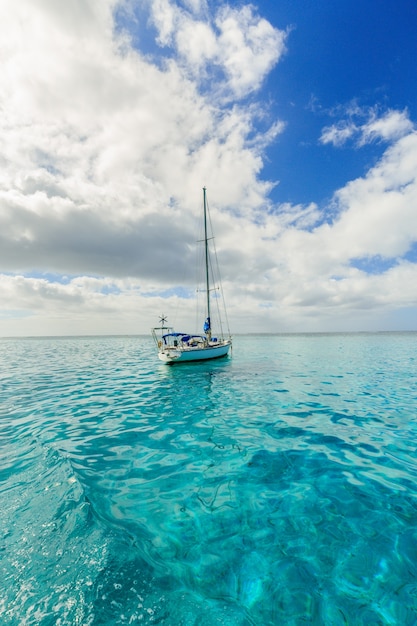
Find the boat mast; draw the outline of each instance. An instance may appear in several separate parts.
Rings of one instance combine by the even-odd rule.
[[[209,340],[211,339],[211,330],[210,307],[210,295],[209,272],[209,259],[208,240],[207,217],[206,194],[206,189],[207,188],[203,187],[203,193],[204,221],[204,234],[205,256],[206,282],[206,298],[207,320],[208,329],[206,333]]]

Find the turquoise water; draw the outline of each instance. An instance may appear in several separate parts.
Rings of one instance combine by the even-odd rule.
[[[417,333],[391,334],[255,336],[235,337],[232,359],[169,367],[158,362],[150,339],[141,337],[0,339],[1,404],[0,423],[0,578],[0,623],[7,625],[77,625],[156,624],[168,626],[259,625],[411,625],[417,622]]]

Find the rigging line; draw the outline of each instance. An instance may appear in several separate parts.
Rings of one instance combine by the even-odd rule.
[[[217,272],[217,276],[213,276],[215,282],[217,282],[219,286],[218,288],[220,292],[220,297],[222,301],[222,313],[224,317],[226,325],[227,335],[231,336],[227,311],[224,295],[222,279],[221,280],[220,266],[218,262],[217,250],[216,247],[214,237],[212,237],[213,242],[212,243],[213,252],[215,260],[215,265]],[[207,210],[209,222],[210,230],[211,234],[213,231],[210,210]],[[217,300],[218,315],[220,323],[220,326],[222,326],[222,316],[220,313],[220,305]],[[223,331],[221,327],[221,331],[223,335]],[[208,207],[208,200],[207,202],[207,209]]]
[[[215,258],[215,263],[217,270],[217,282],[219,286],[217,288],[220,293],[220,297],[216,298],[216,302],[218,311],[218,316],[221,329],[222,337],[223,335],[223,317],[225,321],[227,333],[230,338],[230,331],[225,301],[223,288],[217,256],[217,251],[215,246],[213,250]],[[222,309],[220,312],[220,299],[222,304]]]

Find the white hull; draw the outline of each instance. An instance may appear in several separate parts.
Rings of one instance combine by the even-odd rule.
[[[170,364],[181,362],[199,361],[219,358],[227,355],[231,346],[231,341],[228,340],[223,342],[219,342],[218,345],[210,345],[203,347],[166,347],[159,350],[158,355],[159,359],[164,362]]]

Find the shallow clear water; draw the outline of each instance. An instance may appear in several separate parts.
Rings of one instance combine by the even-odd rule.
[[[391,334],[258,336],[235,337],[233,358],[210,363],[168,366],[159,363],[149,338],[0,339],[0,528],[1,624],[73,625],[154,624],[180,626],[308,624],[343,625],[417,624],[417,333]]]

